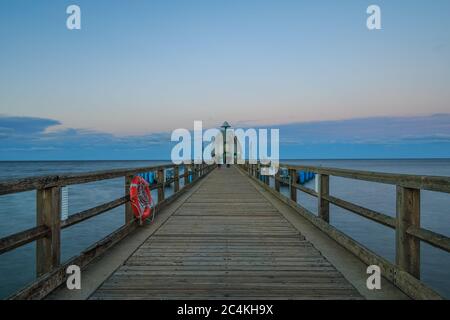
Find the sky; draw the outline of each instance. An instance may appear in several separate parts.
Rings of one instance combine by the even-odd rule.
[[[450,1],[400,0],[396,1],[334,0],[311,1],[291,0],[187,0],[143,1],[96,0],[46,1],[0,0],[0,160],[117,159],[168,159],[171,153],[170,132],[178,127],[192,129],[194,120],[202,120],[205,127],[218,127],[225,119],[236,127],[268,127],[280,129],[281,158],[347,158],[450,157]],[[369,31],[366,26],[367,8],[372,3],[381,7],[382,30]],[[71,3],[81,7],[81,30],[68,30],[66,9]]]

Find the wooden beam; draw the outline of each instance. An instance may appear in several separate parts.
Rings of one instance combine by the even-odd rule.
[[[450,238],[446,236],[442,235],[426,229],[414,227],[410,227],[409,229],[408,227],[407,233],[437,248],[450,252]]]
[[[396,219],[392,217],[370,209],[357,205],[330,195],[328,196],[322,196],[331,203],[344,209],[381,224],[394,229],[396,228]]]
[[[315,190],[311,189],[299,184],[295,183],[296,184],[292,184],[292,188],[293,187],[303,192],[315,197],[318,197],[317,191],[316,193]]]
[[[179,167],[180,166],[176,165],[174,167],[174,193],[177,193],[179,191],[180,187],[179,171]]]
[[[329,210],[330,206],[328,201],[327,198],[329,195],[329,176],[324,174],[320,174],[315,178],[317,178],[319,182],[318,187],[319,185],[318,196],[318,214],[319,218],[323,220],[328,223],[329,223]]]
[[[190,165],[188,164],[184,164],[184,186],[187,186],[189,183],[189,169]]]
[[[292,165],[280,163],[280,166],[287,167],[288,169],[292,169],[315,172],[319,174],[323,174],[331,176],[337,176],[346,178],[396,185],[411,188],[450,193],[450,177],[402,174],[376,172],[336,168],[329,168],[317,166],[312,166]]]
[[[420,228],[420,190],[416,189],[406,188],[401,186],[397,186],[397,210],[396,243],[396,263],[399,268],[409,273],[419,280],[420,278],[420,240],[407,232],[408,228],[413,227]]]
[[[126,224],[90,247],[82,252],[80,255],[71,259],[67,262],[40,276],[36,281],[9,297],[8,300],[35,300],[42,299],[61,284],[66,281],[68,275],[66,272],[67,267],[71,265],[76,265],[83,268],[95,258],[99,256],[130,233],[137,225],[133,223]]]
[[[167,165],[144,167],[140,168],[122,169],[99,171],[84,173],[71,174],[47,176],[27,178],[7,181],[5,182],[0,182],[0,195],[8,194],[32,190],[39,189],[43,189],[60,186],[65,186],[75,184],[81,184],[103,180],[123,177],[129,175],[135,175],[139,173],[153,171],[173,167],[172,163]]]
[[[108,211],[124,204],[127,206],[130,202],[129,201],[129,195],[103,204],[102,204],[93,208],[88,209],[75,214],[70,215],[67,219],[61,222],[61,230],[71,226],[91,218]],[[135,218],[131,211],[131,218],[129,219],[125,218],[125,221],[131,221]],[[125,213],[127,210],[125,208]]]
[[[43,225],[34,227],[18,233],[0,239],[0,254],[2,254],[41,238],[48,236],[50,232],[49,228]]]
[[[37,190],[37,199],[36,203],[37,207],[37,226],[46,226],[51,232],[45,237],[36,241],[36,272],[38,277],[56,268],[60,263],[60,225],[61,195],[61,187],[53,187],[51,188],[41,189]]]
[[[132,208],[132,205],[130,201],[125,202],[125,215],[124,224],[127,224],[135,219]],[[125,187],[124,185],[125,193],[125,197],[128,201],[130,198],[130,188],[133,177],[132,175],[127,175],[129,176],[125,176]]]
[[[280,175],[279,170],[278,170],[274,178],[274,182],[275,190],[278,192],[280,192]]]
[[[297,183],[298,175],[297,171],[294,169],[289,169],[290,185],[290,198],[292,201],[297,202],[297,190],[293,185]]]
[[[159,169],[157,173],[157,178],[158,182],[160,185],[158,189],[158,203],[162,202],[163,201],[165,197],[164,190],[165,185],[164,182],[164,169]]]

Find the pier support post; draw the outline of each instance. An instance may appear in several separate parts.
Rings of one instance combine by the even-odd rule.
[[[407,231],[409,227],[420,227],[420,190],[398,186],[397,186],[396,239],[396,262],[399,267],[414,276],[415,278],[420,279],[420,240],[415,237],[408,234]]]
[[[125,196],[128,197],[128,201],[125,204],[125,225],[134,220],[134,215],[132,209],[132,205],[130,201],[129,202],[130,191],[130,187],[133,176],[125,176],[125,184],[124,186]]]
[[[165,182],[164,175],[164,169],[158,169],[158,185],[159,183],[158,192],[158,203],[161,203],[164,199],[164,187]]]
[[[290,198],[292,201],[297,202],[297,188],[293,187],[295,186],[292,185],[297,183],[298,175],[297,171],[294,169],[289,169],[290,185]]]
[[[177,193],[179,191],[180,187],[179,171],[179,167],[180,166],[176,165],[174,167],[174,193]]]
[[[189,184],[189,178],[191,165],[189,164],[185,164],[184,169],[185,173],[184,171],[184,182],[185,186]]]
[[[270,186],[270,175],[268,174],[264,175],[262,175],[263,179],[263,182],[268,186]],[[265,170],[262,170],[266,173],[268,173],[268,170],[265,169],[268,169],[266,165],[264,165],[263,169]]]
[[[278,170],[274,177],[274,186],[276,191],[279,192],[280,192],[280,175],[279,170]]]
[[[323,220],[328,223],[329,223],[329,207],[330,209],[329,201],[324,198],[325,195],[325,197],[329,195],[329,176],[327,175],[322,174],[318,174],[316,178],[318,179],[318,214],[319,218]]]
[[[38,277],[52,270],[60,264],[60,228],[61,216],[61,188],[59,187],[54,187],[37,190],[37,197],[36,201],[37,211],[37,226],[44,225],[50,229],[49,235],[36,241],[36,272]]]

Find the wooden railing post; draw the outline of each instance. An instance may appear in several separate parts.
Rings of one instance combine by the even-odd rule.
[[[318,174],[316,178],[318,179],[318,214],[319,218],[323,220],[328,223],[329,223],[329,207],[330,209],[329,201],[324,198],[325,195],[325,197],[329,195],[329,176],[327,175],[322,174]]]
[[[414,276],[415,278],[420,279],[420,240],[415,237],[408,234],[407,231],[409,227],[420,227],[420,190],[398,186],[397,187],[396,233],[396,264],[402,269]]]
[[[132,209],[132,205],[130,201],[128,200],[125,204],[125,225],[134,220],[134,215]],[[125,176],[125,187],[124,185],[125,193],[125,197],[126,195],[129,199],[130,191],[130,187],[133,176]]]
[[[158,203],[161,203],[164,199],[164,183],[165,185],[164,178],[164,169],[158,169],[158,173],[157,178],[159,186],[158,189]]]
[[[270,176],[269,175],[265,175],[264,178],[264,183],[268,185],[269,187],[270,183]]]
[[[295,186],[292,185],[297,183],[298,175],[297,170],[293,169],[289,169],[290,185],[290,199],[295,202],[297,202],[297,188],[293,187]]]
[[[279,170],[278,170],[274,177],[274,186],[276,191],[279,192],[280,192],[280,174]]]
[[[264,183],[269,186],[270,184],[270,175],[266,174],[266,175],[261,174],[262,176],[263,183]],[[265,165],[262,167],[262,169],[261,173],[262,172],[268,173],[268,170],[265,170],[269,168]]]
[[[180,187],[179,171],[179,167],[180,166],[176,165],[174,167],[174,193],[177,193],[179,191]]]
[[[49,235],[36,241],[36,272],[38,277],[46,273],[51,271],[60,264],[60,236],[61,230],[60,226],[61,222],[61,187],[50,187],[52,188],[41,189],[37,190],[37,198],[36,202],[37,208],[37,226],[44,225],[50,229]]]
[[[187,185],[191,182],[189,182],[190,170],[191,165],[189,164],[185,164],[184,170],[185,178],[184,183],[185,181],[185,185]]]

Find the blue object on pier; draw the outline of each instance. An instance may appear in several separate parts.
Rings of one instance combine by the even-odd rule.
[[[148,179],[149,184],[153,184],[155,181],[154,177],[154,173],[152,172],[150,172],[149,175],[149,181]]]
[[[315,173],[311,172],[302,171],[298,171],[298,178],[297,182],[300,184],[304,184],[310,181],[315,178]]]
[[[299,174],[299,182],[300,184],[304,184],[305,182],[305,173],[304,171],[300,171]]]

